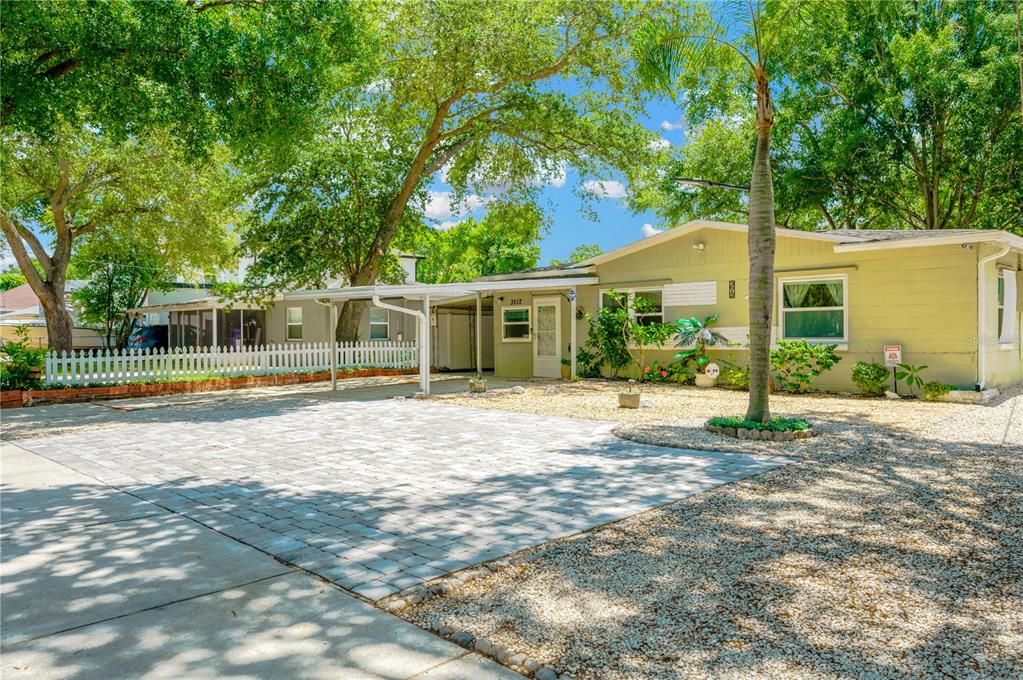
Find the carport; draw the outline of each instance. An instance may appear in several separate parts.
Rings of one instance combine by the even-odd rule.
[[[331,317],[330,328],[337,328],[337,302],[366,301],[377,307],[417,318],[417,348],[419,360],[420,389],[423,393],[430,394],[431,335],[430,330],[431,307],[476,298],[476,371],[481,372],[481,334],[482,298],[504,291],[529,290],[565,290],[570,301],[571,318],[576,319],[576,286],[596,284],[599,280],[594,276],[532,279],[525,280],[496,281],[492,280],[463,283],[386,285],[318,289],[292,292],[283,294],[284,301],[314,300],[329,304]],[[571,352],[570,356],[572,376],[576,374],[577,339],[576,324],[572,323],[570,331]],[[337,337],[332,333],[333,346],[331,367],[332,389],[336,389]],[[412,301],[421,309],[398,305],[396,301]]]

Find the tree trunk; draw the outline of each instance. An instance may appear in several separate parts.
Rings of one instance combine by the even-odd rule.
[[[772,177],[770,162],[770,139],[773,122],[773,110],[766,73],[761,70],[757,75],[757,144],[749,197],[748,253],[749,257],[749,340],[750,386],[747,419],[762,422],[769,420],[770,342],[774,289],[775,219]]]
[[[70,352],[73,348],[73,320],[64,302],[63,290],[58,293],[45,292],[41,295],[37,292],[41,305],[43,309],[47,327],[48,343],[50,349],[57,352]]]
[[[338,324],[335,330],[335,336],[339,342],[359,340],[358,335],[360,327],[360,323],[368,303],[364,301],[348,300],[342,306],[339,312]]]

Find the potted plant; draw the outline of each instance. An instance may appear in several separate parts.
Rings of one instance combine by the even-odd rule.
[[[675,358],[687,363],[692,362],[696,367],[695,382],[698,387],[712,387],[716,382],[718,371],[716,365],[710,363],[710,358],[706,352],[707,347],[729,343],[728,339],[710,327],[718,320],[718,315],[714,314],[701,321],[696,317],[681,318],[676,321],[678,338],[677,346],[685,350],[675,354]]]
[[[470,393],[485,393],[487,390],[487,380],[480,374],[478,373],[469,379],[468,384]]]
[[[627,389],[623,392],[619,392],[618,396],[619,408],[639,409],[640,405],[640,394],[635,380],[629,379],[627,385]]]
[[[572,376],[571,371],[571,363],[570,359],[562,358],[561,363],[560,372],[562,380],[571,380]]]

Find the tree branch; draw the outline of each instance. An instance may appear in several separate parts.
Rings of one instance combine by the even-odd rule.
[[[19,226],[5,211],[0,210],[0,228],[3,232],[14,257],[27,281],[36,295],[41,295],[45,290],[45,283],[32,263],[20,235]]]

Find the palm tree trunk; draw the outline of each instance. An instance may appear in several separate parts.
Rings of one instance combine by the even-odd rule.
[[[772,175],[770,163],[770,140],[773,123],[773,110],[766,73],[762,69],[757,74],[757,143],[749,197],[748,253],[749,257],[749,330],[750,390],[746,419],[765,423],[769,419],[770,341],[774,292],[775,222]]]

